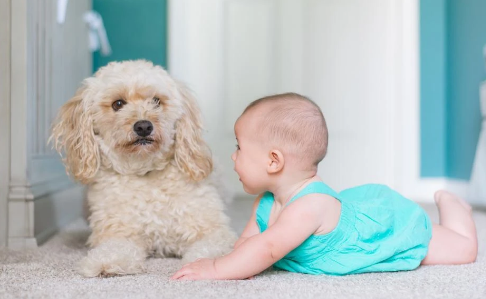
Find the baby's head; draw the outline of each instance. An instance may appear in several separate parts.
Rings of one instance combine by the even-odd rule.
[[[328,132],[326,123],[321,110],[315,103],[306,97],[295,93],[285,93],[270,96],[259,99],[251,103],[245,110],[238,120],[246,124],[242,127],[245,129],[253,130],[252,134],[256,141],[260,143],[264,147],[281,151],[286,158],[286,162],[293,162],[304,170],[316,169],[318,164],[325,156],[327,151],[328,141]]]

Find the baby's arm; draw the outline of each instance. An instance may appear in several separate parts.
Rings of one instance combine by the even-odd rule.
[[[241,235],[234,245],[234,250],[238,247],[249,238],[259,233],[260,231],[258,226],[256,222],[256,211],[258,207],[261,198],[263,194],[257,197],[253,205],[252,210],[252,214]]]
[[[288,253],[305,241],[308,237],[316,232],[320,228],[324,214],[335,212],[327,209],[321,194],[310,194],[301,198],[284,209],[274,224],[261,234],[256,234],[250,237],[241,243],[228,255],[215,259],[202,259],[184,266],[172,276],[172,279],[194,280],[205,279],[245,279],[261,272],[282,258]]]
[[[319,228],[322,223],[322,205],[313,200],[317,195],[311,194],[300,199],[287,207],[278,218],[276,222],[263,233],[254,235],[250,237],[232,252],[225,256],[217,259],[214,263],[216,275],[216,279],[243,279],[258,274],[282,258],[292,250],[297,247],[302,243]]]

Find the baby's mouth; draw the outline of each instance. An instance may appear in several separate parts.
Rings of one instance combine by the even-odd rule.
[[[142,146],[151,144],[155,141],[153,139],[149,138],[140,138],[136,140],[136,141],[132,144],[136,146],[138,145],[142,145]]]

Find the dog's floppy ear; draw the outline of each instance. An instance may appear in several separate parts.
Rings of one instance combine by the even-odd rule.
[[[207,145],[202,136],[202,119],[200,111],[194,98],[187,88],[182,84],[178,83],[178,90],[182,97],[183,107],[183,114],[176,124],[175,149],[175,160],[179,168],[190,176],[194,181],[199,181],[205,178],[212,172],[213,166],[211,153]]]
[[[86,102],[82,99],[87,88],[83,86],[76,92],[75,96],[62,106],[56,119],[53,125],[52,134],[48,141],[54,141],[54,146],[61,156],[63,151],[66,153],[63,159],[67,172],[71,174],[74,178],[82,183],[89,183],[99,169],[100,159],[99,150],[95,140],[93,128],[93,120],[86,106]]]

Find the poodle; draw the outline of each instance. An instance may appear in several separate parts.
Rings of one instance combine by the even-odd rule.
[[[193,97],[186,87],[176,81],[161,67],[144,60],[113,62],[101,68],[91,77],[85,79],[81,87],[72,98],[62,106],[53,126],[51,139],[57,151],[61,154],[68,173],[76,180],[88,186],[87,190],[88,220],[91,232],[87,242],[91,248],[79,264],[79,272],[86,277],[122,275],[140,273],[145,270],[144,261],[148,256],[165,257],[181,257],[185,263],[199,258],[220,256],[230,251],[236,239],[236,234],[229,228],[229,219],[224,212],[224,202],[220,180],[214,173],[211,152],[202,137],[202,128],[200,111]]]

